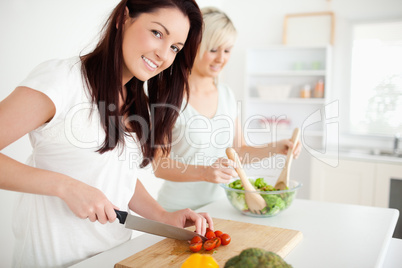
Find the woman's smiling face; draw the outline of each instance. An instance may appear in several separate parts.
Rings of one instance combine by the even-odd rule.
[[[198,53],[194,63],[193,71],[199,75],[204,76],[210,77],[214,78],[218,76],[230,58],[233,45],[226,44],[212,49],[208,51],[205,51],[201,57]]]
[[[141,81],[145,81],[158,74],[170,66],[173,62],[177,54],[183,47],[187,38],[190,26],[189,18],[176,8],[161,8],[152,13],[144,13],[134,19],[127,16],[123,29],[123,38],[122,49],[124,65],[122,81],[124,86],[134,76]]]

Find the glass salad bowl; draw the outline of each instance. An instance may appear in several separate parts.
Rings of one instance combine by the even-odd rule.
[[[221,184],[226,193],[227,198],[234,208],[245,215],[257,217],[272,217],[287,209],[292,203],[298,190],[303,185],[299,182],[291,180],[289,182],[289,189],[277,191],[273,186],[276,182],[277,177],[249,177],[250,181],[256,190],[249,193],[257,193],[262,196],[266,203],[266,207],[261,210],[262,214],[257,214],[250,211],[245,200],[245,191],[241,183],[240,179],[236,179],[226,184]]]

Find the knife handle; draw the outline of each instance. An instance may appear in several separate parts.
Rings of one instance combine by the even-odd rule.
[[[116,215],[120,223],[123,224],[125,223],[128,213],[129,212],[121,211],[115,209]]]

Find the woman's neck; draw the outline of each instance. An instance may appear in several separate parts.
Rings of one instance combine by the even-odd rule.
[[[213,118],[216,114],[218,107],[218,103],[219,99],[218,92],[217,88],[212,77],[203,77],[195,75],[191,75],[189,79],[190,93],[189,99],[189,103],[198,113],[207,117],[208,118]]]
[[[194,74],[190,74],[189,80],[190,94],[208,94],[216,90],[216,88],[213,77],[205,77]]]

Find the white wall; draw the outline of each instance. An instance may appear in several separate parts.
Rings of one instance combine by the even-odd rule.
[[[28,73],[35,66],[46,59],[70,57],[77,54],[94,40],[104,20],[119,0],[77,0],[63,1],[41,0],[30,1],[24,0],[1,0],[0,5],[0,100],[4,99]],[[285,0],[281,1],[265,0],[198,0],[200,7],[214,5],[224,10],[232,18],[239,32],[239,37],[233,52],[232,57],[221,79],[232,87],[238,99],[243,99],[245,49],[251,47],[280,44],[282,39],[282,26],[284,15],[290,13],[310,12],[331,10],[335,12],[336,18],[336,25],[334,55],[333,85],[334,93],[331,98],[340,100],[342,105],[347,103],[348,75],[349,25],[356,20],[402,18],[402,0]],[[0,267],[9,267],[12,250],[13,238],[11,232],[11,222],[12,204],[15,194],[11,192],[0,191],[0,214],[2,218],[0,225]],[[22,162],[25,161],[30,152],[28,138],[24,137],[1,152]],[[150,176],[145,182],[147,188],[159,182]],[[149,188],[152,194],[156,193],[157,187]],[[297,169],[303,169],[301,162]],[[346,118],[347,114],[340,114]]]
[[[310,12],[331,11],[335,12],[335,43],[333,47],[333,73],[330,100],[339,100],[340,106],[340,131],[344,133],[348,123],[348,112],[350,79],[350,28],[353,23],[364,21],[368,21],[402,19],[402,1],[397,0],[284,0],[279,2],[263,0],[247,0],[248,6],[242,0],[222,0],[219,6],[231,17],[239,33],[238,40],[234,48],[231,60],[224,71],[221,79],[232,87],[238,99],[243,99],[245,82],[243,73],[245,62],[245,50],[250,47],[258,47],[282,44],[283,22],[285,14]],[[373,140],[351,138],[341,135],[341,142],[347,145],[359,145],[364,146],[368,144],[373,145]],[[379,146],[386,146],[391,148],[393,140],[389,139],[384,141],[374,141]]]

